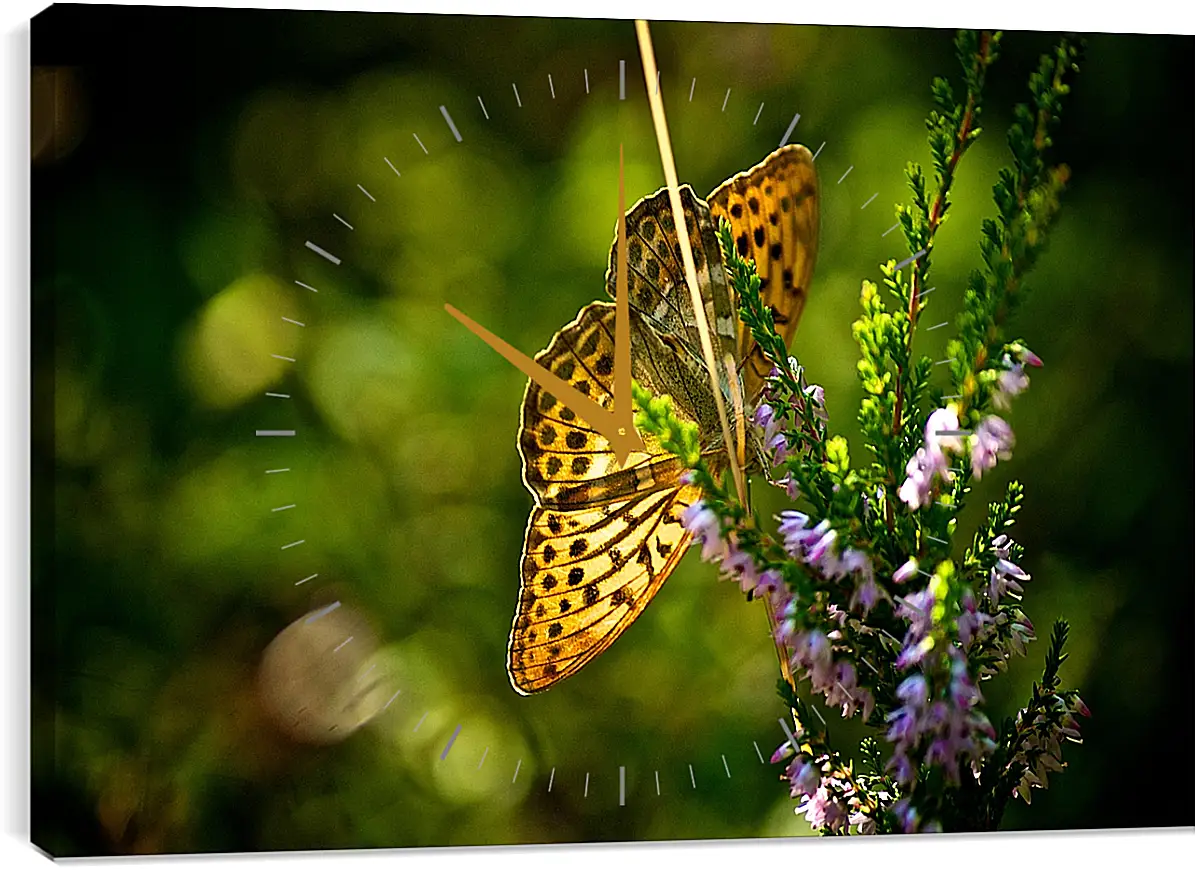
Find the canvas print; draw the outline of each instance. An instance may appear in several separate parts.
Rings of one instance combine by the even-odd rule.
[[[52,856],[78,856],[1061,830],[1192,825],[1190,790],[1135,803],[1114,770],[1190,771],[1193,759],[1190,421],[1193,360],[1192,37],[1186,36],[55,4],[31,22],[30,110],[33,347],[32,840]]]

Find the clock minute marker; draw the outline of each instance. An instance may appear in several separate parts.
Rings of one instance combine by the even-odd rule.
[[[797,124],[801,116],[800,113],[796,113],[787,128],[779,143],[778,147],[782,147],[787,143]]]
[[[340,265],[342,260],[318,245],[310,241],[305,241],[305,246],[310,250],[330,261],[335,265]],[[366,195],[369,196],[368,192]],[[373,199],[372,195],[370,198]]]
[[[441,113],[450,129],[454,137],[457,142],[463,142],[462,137],[455,124],[445,105],[441,105],[439,108]]]

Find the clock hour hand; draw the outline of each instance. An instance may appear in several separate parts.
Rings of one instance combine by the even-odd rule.
[[[609,411],[556,375],[546,369],[447,303],[444,309],[542,388],[564,404],[608,441],[619,465],[623,464],[630,453],[644,451],[644,444],[634,424],[634,404],[631,387],[630,322],[627,293],[628,277],[623,160],[623,149],[621,144],[619,167],[619,211],[617,241],[614,381],[612,390],[614,407]]]

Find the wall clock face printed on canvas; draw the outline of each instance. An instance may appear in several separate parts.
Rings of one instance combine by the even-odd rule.
[[[388,119],[370,119],[344,135],[343,204],[294,228],[293,295],[276,316],[291,333],[276,356],[294,370],[264,397],[255,435],[277,530],[269,540],[294,578],[294,619],[263,654],[258,685],[276,723],[296,741],[333,744],[366,727],[419,770],[430,787],[456,801],[563,801],[599,815],[632,805],[667,815],[665,802],[700,789],[720,789],[730,802],[782,793],[768,757],[785,736],[777,722],[775,657],[764,612],[690,556],[680,513],[698,497],[674,459],[635,433],[621,395],[631,377],[657,394],[672,394],[681,415],[696,421],[714,462],[729,462],[715,402],[751,407],[769,367],[739,327],[715,232],[719,218],[729,222],[740,253],[755,260],[779,330],[799,352],[806,334],[797,330],[807,301],[827,291],[813,269],[829,211],[866,208],[875,196],[846,185],[851,158],[834,152],[829,119],[802,118],[801,86],[753,88],[750,76],[713,81],[686,74],[685,42],[670,25],[652,25],[661,71],[646,76],[632,22],[620,56],[512,63],[471,95],[412,77]],[[662,102],[672,138],[688,245],[704,310],[695,311],[650,109],[653,96]],[[554,126],[531,168],[512,173],[503,166],[527,124]],[[696,322],[703,317],[738,374],[721,369],[717,400]],[[343,525],[371,521],[374,553],[310,545],[322,536],[347,540]],[[578,726],[596,706],[616,710],[637,704],[636,716],[660,721],[651,733],[617,730],[618,714]],[[320,503],[328,479],[344,472],[370,481],[351,504]],[[517,357],[560,380],[529,380]],[[517,257],[538,267],[512,274],[504,264]],[[710,836],[660,824],[661,836]],[[782,833],[799,833],[788,806]],[[877,243],[886,223],[876,208]],[[326,564],[304,561],[317,548]]]

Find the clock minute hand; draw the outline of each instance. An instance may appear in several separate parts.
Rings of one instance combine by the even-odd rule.
[[[618,211],[616,253],[616,296],[615,351],[613,389],[614,414],[619,426],[619,433],[630,433],[634,438],[635,448],[643,451],[643,443],[634,426],[630,340],[630,319],[628,297],[628,277],[623,145],[620,142],[618,184]],[[617,456],[620,465],[624,461],[622,456]]]

